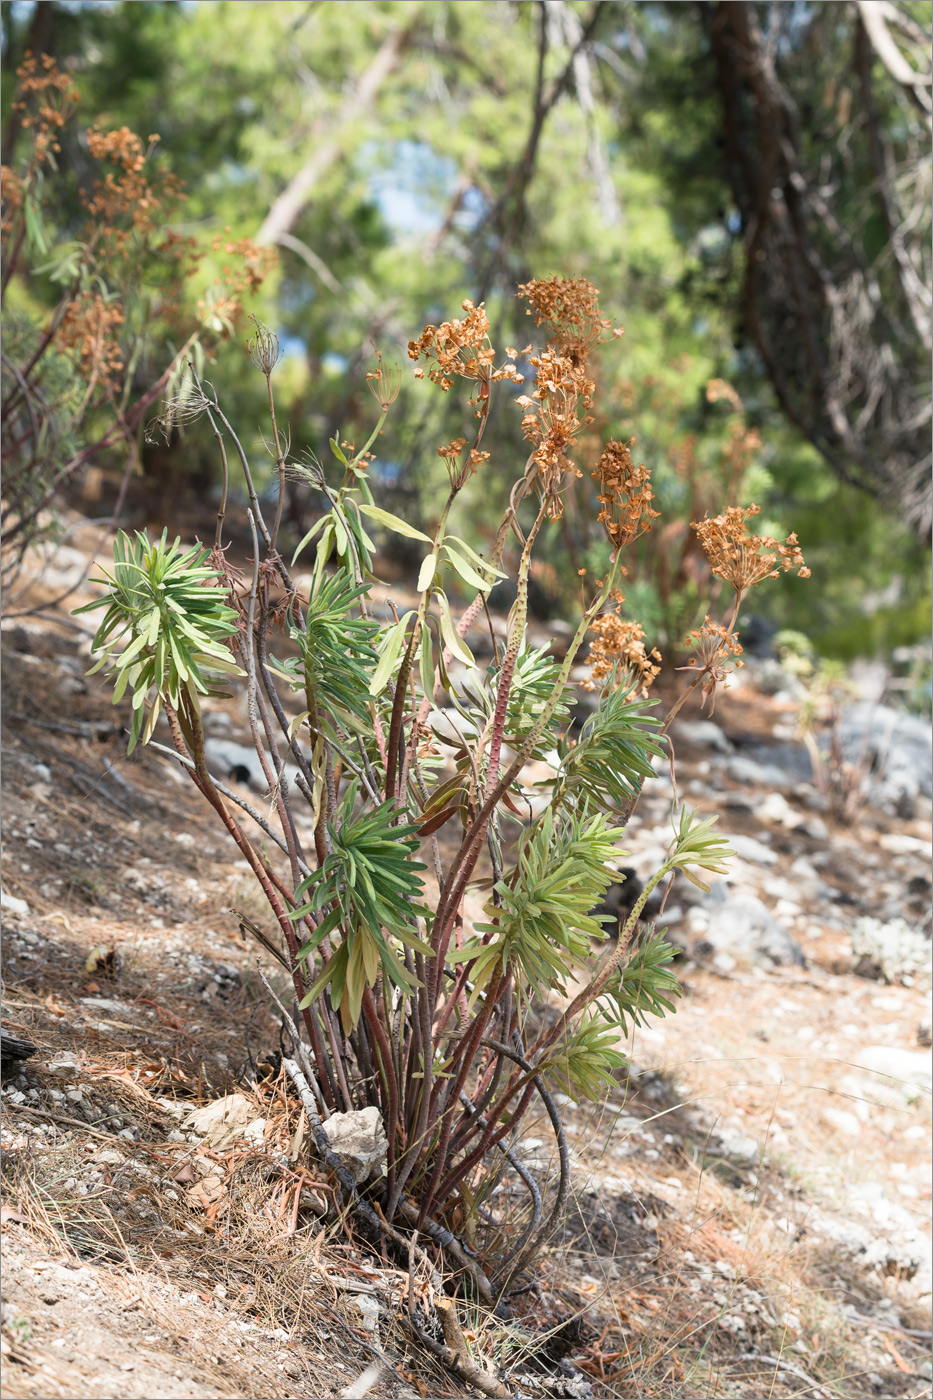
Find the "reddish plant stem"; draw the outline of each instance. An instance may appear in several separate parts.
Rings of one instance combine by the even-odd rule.
[[[443,1203],[463,1178],[505,1137],[521,1122],[526,1111],[535,1087],[532,1082],[524,1084],[521,1097],[511,1117],[506,1122],[499,1122],[505,1104],[498,1105],[479,1143],[462,1161],[455,1165],[441,1183],[435,1198],[438,1202]]]
[[[386,798],[390,800],[395,797],[398,790],[399,756],[406,698],[414,651],[414,642],[420,633],[417,618],[411,640],[406,648],[396,682],[386,754]]]
[[[366,1023],[374,1038],[382,1068],[383,1087],[385,1092],[384,1113],[387,1142],[387,1189],[391,1199],[395,1190],[396,1170],[396,1138],[398,1127],[398,1088],[391,1048],[376,1006],[371,988],[366,987],[363,994],[362,1005]]]
[[[207,769],[203,733],[199,716],[189,704],[187,713],[177,713],[163,696],[163,702],[175,743],[180,753],[187,755],[190,747],[190,757],[194,760],[197,785],[218,815],[251,867],[282,930],[289,955],[294,990],[300,1008],[305,992],[298,958],[299,946],[294,929],[267,868],[225,804]],[[306,1006],[301,1012],[316,1059],[323,1064],[323,1051],[310,1010]],[[187,732],[188,747],[179,727],[180,723]]]
[[[537,516],[529,533],[524,547],[519,571],[517,597],[510,623],[510,632],[505,655],[502,662],[495,710],[493,715],[486,787],[487,794],[494,788],[498,772],[506,716],[516,662],[524,635],[527,616],[528,579],[531,553],[536,536],[545,517],[546,500],[542,500]],[[477,753],[477,764],[481,759]]]
[[[497,969],[485,998],[483,1008],[476,1017],[466,1037],[461,1041],[452,1063],[459,1057],[462,1062],[456,1080],[450,1089],[450,1079],[440,1080],[434,1091],[429,1121],[442,1120],[441,1132],[435,1153],[436,1163],[422,1202],[420,1220],[424,1220],[430,1213],[433,1200],[447,1163],[449,1144],[453,1126],[453,1112],[459,1108],[459,1096],[464,1087],[476,1051],[499,995],[503,980],[501,969]],[[446,1105],[438,1114],[440,1095],[446,1091]]]

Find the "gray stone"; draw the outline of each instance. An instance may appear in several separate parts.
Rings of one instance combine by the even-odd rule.
[[[730,845],[741,859],[758,864],[775,865],[778,860],[777,854],[762,842],[748,836],[728,833],[724,833]]]
[[[376,1298],[362,1294],[354,1299],[357,1308],[362,1316],[362,1327],[374,1336],[378,1336],[378,1325],[382,1309]]]
[[[858,1067],[895,1082],[907,1099],[914,1099],[930,1094],[933,1087],[933,1071],[929,1055],[892,1046],[870,1045],[853,1054],[852,1063]]]
[[[902,918],[895,918],[887,922],[864,916],[857,920],[851,932],[853,959],[856,971],[862,975],[879,977],[890,983],[898,982],[919,977],[929,980],[931,972],[931,940],[924,932],[913,927]]]
[[[183,1127],[203,1138],[205,1142],[215,1150],[223,1150],[244,1134],[248,1125],[255,1117],[255,1108],[246,1097],[240,1094],[233,1094],[214,1101],[193,1112],[184,1120]]]
[[[727,808],[738,810],[751,811],[756,808],[756,800],[752,795],[739,791],[726,792],[722,799],[722,805]]]
[[[732,753],[732,746],[720,726],[710,720],[698,720],[694,721],[676,720],[672,726],[674,737],[694,746],[726,754]]]
[[[933,737],[928,720],[895,710],[887,706],[862,703],[851,707],[844,712],[839,722],[839,737],[844,756],[848,761],[876,774],[868,784],[870,798],[885,810],[899,815],[912,816],[917,797],[933,795]]]
[[[748,656],[746,660],[746,679],[752,681],[762,694],[773,696],[785,692],[793,699],[801,693],[800,682],[790,671],[786,669],[775,659]]]
[[[741,895],[728,898],[724,903],[710,904],[710,920],[705,941],[715,953],[724,952],[763,963],[804,965],[804,957],[800,946],[772,915],[764,904],[753,895]]]
[[[80,1068],[78,1057],[74,1052],[64,1051],[58,1053],[48,1064],[47,1068],[50,1073],[62,1079],[70,1079],[76,1077]]]
[[[792,778],[787,772],[771,763],[760,763],[750,758],[740,755],[736,755],[727,759],[724,773],[734,781],[746,786],[756,786],[776,790],[787,789],[792,786]]]
[[[889,853],[898,856],[918,855],[929,864],[933,861],[933,849],[930,842],[898,832],[882,835],[879,839],[880,846]]]
[[[0,889],[0,908],[12,913],[23,915],[28,915],[29,911],[29,906],[27,902],[6,892],[5,890]]]
[[[322,1126],[333,1150],[350,1173],[357,1185],[361,1184],[380,1168],[386,1159],[388,1145],[380,1113],[375,1106],[351,1112],[332,1114]]]
[[[208,765],[212,772],[222,779],[230,778],[259,792],[266,792],[267,785],[260,759],[254,748],[226,739],[211,737],[206,740],[205,749]],[[287,764],[284,771],[289,782],[293,784],[298,774],[298,768]],[[277,761],[273,755],[273,767]]]
[[[205,751],[209,767],[220,776],[233,779],[258,790],[264,790],[266,786],[265,779],[257,753],[254,749],[227,739],[212,737],[205,741]]]

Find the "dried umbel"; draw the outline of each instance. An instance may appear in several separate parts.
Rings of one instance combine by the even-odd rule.
[[[438,455],[445,461],[452,491],[459,491],[470,477],[490,458],[490,452],[481,451],[474,447],[468,450],[464,460],[463,455],[467,447],[466,439],[460,437],[437,449]]]
[[[695,651],[687,666],[678,669],[689,669],[699,667],[703,680],[701,691],[704,701],[710,701],[710,715],[714,711],[717,686],[724,685],[731,671],[744,667],[742,660],[729,661],[742,655],[743,649],[739,642],[738,635],[721,624],[713,623],[707,614],[701,627],[692,630],[684,640],[684,646]]]
[[[518,286],[517,295],[528,303],[526,314],[534,318],[536,326],[544,326],[548,332],[548,342],[559,347],[563,353],[584,362],[596,346],[602,341],[604,333],[612,328],[611,320],[601,316],[598,302],[599,290],[585,278],[555,277],[547,280],[534,280]],[[621,335],[621,328],[613,331],[617,337]]]
[[[489,321],[483,305],[477,307],[468,299],[461,304],[467,316],[443,323],[439,326],[426,325],[419,338],[408,343],[408,357],[417,362],[423,358],[428,364],[428,377],[445,392],[449,391],[458,377],[477,384],[477,394],[469,400],[478,417],[484,417],[488,409],[489,390],[492,383],[503,380],[521,383],[522,377],[510,361],[497,368],[494,363],[495,353],[489,339]],[[415,371],[416,377],[423,377],[425,371],[419,366]]]
[[[590,629],[594,635],[588,658],[592,680],[583,683],[586,689],[594,689],[607,683],[617,688],[621,684],[631,685],[633,693],[645,697],[661,668],[661,656],[657,649],[647,652],[644,641],[645,631],[637,621],[622,618],[619,609],[624,601],[623,595],[617,592],[614,596],[615,609],[604,613],[593,622]]]
[[[90,220],[88,236],[95,230],[114,251],[125,254],[131,249],[130,237],[162,237],[168,210],[185,198],[177,177],[164,170],[153,170],[151,160],[160,137],[156,134],[150,135],[146,144],[125,126],[109,133],[93,126],[87,133],[89,153],[104,165],[105,172],[84,201]]]
[[[724,514],[692,524],[714,574],[731,584],[739,596],[767,577],[778,578],[781,572],[797,571],[798,577],[805,578],[810,576],[795,534],[790,534],[782,544],[771,536],[760,536],[748,533],[748,520],[760,513],[760,507],[753,504],[745,508],[729,507]]]
[[[588,367],[589,355],[612,323],[599,315],[598,290],[584,278],[566,279],[561,277],[524,283],[517,289],[536,325],[546,327],[550,335],[543,351],[528,357],[535,370],[535,386],[530,396],[525,394],[516,401],[524,411],[522,430],[524,438],[532,445],[531,460],[534,472],[534,487],[545,502],[548,518],[557,519],[563,514],[562,494],[569,479],[582,476],[570,454],[582,428],[591,421],[588,414],[596,388]]]
[[[614,440],[607,444],[592,474],[601,487],[598,497],[601,507],[598,520],[605,525],[614,549],[629,544],[651,529],[651,522],[661,514],[650,505],[654,497],[650,482],[650,471],[643,465],[635,467],[630,450],[630,445]]]
[[[48,53],[37,57],[28,52],[18,70],[17,99],[12,108],[26,114],[22,120],[23,129],[34,129],[34,157],[37,163],[54,162],[54,156],[61,150],[57,136],[67,121],[79,99],[79,95],[68,76],[60,71],[54,59]]]
[[[118,338],[125,319],[122,307],[115,300],[106,300],[99,293],[88,290],[79,293],[69,305],[62,319],[56,342],[60,349],[72,352],[77,365],[89,384],[99,385],[105,390],[113,388],[120,380],[125,362],[124,353]]]
[[[386,414],[390,406],[397,399],[401,386],[401,369],[397,364],[390,369],[386,369],[381,351],[376,350],[377,368],[366,373],[367,386],[379,406],[382,413]]]
[[[555,520],[563,514],[561,495],[568,478],[582,475],[569,454],[580,429],[588,420],[586,414],[596,386],[587,373],[586,361],[566,355],[549,345],[541,354],[528,357],[536,370],[533,394],[520,396],[516,402],[525,411],[522,423],[522,435],[532,446],[531,460],[535,474],[535,487],[546,502],[548,517]]]
[[[726,380],[719,378],[713,378],[708,381],[706,387],[706,397],[708,402],[712,404],[722,401],[729,402],[736,413],[744,413],[744,404],[736,389]]]

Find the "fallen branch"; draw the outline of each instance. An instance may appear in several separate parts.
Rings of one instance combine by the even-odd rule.
[[[340,1185],[345,1203],[355,1210],[370,1227],[383,1234],[428,1268],[436,1297],[435,1304],[446,1337],[451,1323],[444,1311],[443,1280],[426,1253],[411,1238],[407,1239],[387,1221],[366,1201],[361,1198],[351,1175],[331,1147],[310,1086],[295,1060],[285,1058],[282,1063],[301,1100],[308,1119],[317,1153],[324,1165],[334,1172]],[[486,1395],[511,1400],[511,1392],[470,1358],[454,1315],[453,1324],[460,1338],[462,1352],[443,1345],[426,1335],[409,1311],[409,1320],[419,1339],[439,1360]],[[460,1250],[463,1264],[475,1279],[479,1267]],[[435,1222],[427,1221],[420,1228],[430,1234],[432,1227],[442,1230]],[[492,1297],[492,1287],[484,1277],[485,1285]]]
[[[790,1373],[807,1384],[823,1400],[832,1400],[831,1392],[823,1387],[803,1370],[781,1358],[755,1353],[747,1353],[737,1357],[730,1367],[742,1363],[762,1363]]]

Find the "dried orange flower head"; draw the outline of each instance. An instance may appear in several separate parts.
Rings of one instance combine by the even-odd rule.
[[[620,615],[618,609],[624,601],[623,595],[617,591],[614,595],[616,609],[603,613],[591,626],[594,637],[587,660],[591,673],[591,681],[583,683],[585,689],[591,690],[615,677],[616,687],[634,679],[637,685],[637,693],[645,697],[661,668],[661,657],[657,649],[647,652],[644,641],[645,631],[637,621],[624,619]]]
[[[630,451],[630,445],[612,439],[606,446],[592,474],[601,487],[598,497],[601,507],[598,520],[604,523],[614,548],[628,544],[651,529],[651,522],[661,514],[651,506],[654,497],[650,482],[650,470],[643,465],[635,466]]]
[[[591,421],[588,414],[596,388],[588,368],[589,355],[612,324],[599,314],[598,289],[586,279],[557,277],[520,284],[517,295],[527,303],[526,313],[549,333],[545,350],[529,357],[535,372],[535,388],[530,396],[524,395],[516,401],[524,411],[522,434],[531,445],[536,488],[545,501],[548,518],[560,518],[563,508],[561,496],[568,479],[581,475],[571,455],[579,431]]]
[[[494,363],[495,353],[489,338],[489,322],[483,305],[477,306],[468,299],[461,304],[467,316],[435,326],[427,325],[418,339],[408,342],[408,357],[416,362],[423,359],[429,364],[428,375],[445,393],[451,389],[456,377],[473,381],[478,385],[477,393],[470,400],[477,417],[484,418],[488,410],[491,383],[506,380],[520,384],[524,380],[510,361],[516,356],[511,351],[509,361],[497,368]],[[423,378],[424,370],[419,366],[415,371],[416,377]]]
[[[54,155],[60,152],[59,133],[73,112],[80,98],[69,77],[60,71],[55,60],[48,53],[37,57],[28,51],[17,71],[18,83],[13,110],[23,112],[22,128],[33,132],[33,159],[36,166],[47,160],[54,165]]]
[[[692,630],[684,640],[684,646],[695,650],[695,654],[684,669],[699,667],[704,678],[701,690],[704,701],[710,701],[710,714],[714,712],[717,687],[724,684],[732,670],[742,668],[745,663],[737,659],[731,663],[730,658],[737,658],[744,652],[736,633],[731,632],[721,624],[713,623],[707,614],[702,627]]]
[[[124,366],[124,353],[119,341],[120,330],[125,319],[121,305],[115,299],[106,299],[99,293],[88,289],[79,293],[70,301],[60,324],[56,340],[59,349],[70,354],[89,384],[99,384],[104,391],[114,388],[120,379]]]
[[[611,321],[601,316],[598,302],[599,290],[585,278],[565,278],[560,276],[544,280],[534,280],[518,286],[517,295],[527,303],[526,314],[533,317],[537,326],[547,328],[549,344],[557,345],[563,353],[584,360],[601,340],[605,331],[611,329]]]
[[[778,577],[781,573],[796,569],[799,577],[806,578],[810,576],[795,534],[790,534],[782,544],[772,537],[749,534],[747,526],[750,519],[760,513],[760,507],[753,504],[746,508],[731,507],[723,514],[714,518],[692,523],[713,573],[731,584],[737,593],[743,593],[767,577]]]
[[[735,388],[727,381],[720,378],[713,378],[706,383],[706,397],[708,402],[712,404],[724,400],[730,404],[735,412],[744,413],[744,403]]]

